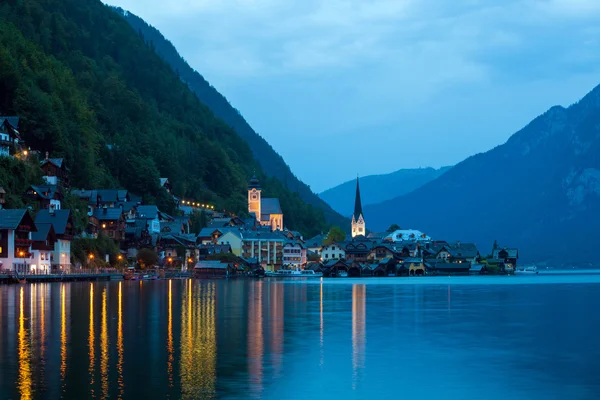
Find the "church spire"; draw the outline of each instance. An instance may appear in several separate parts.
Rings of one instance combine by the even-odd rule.
[[[360,193],[359,180],[357,175],[356,188],[355,204],[353,217],[357,220],[359,219],[359,218],[362,214],[362,206]]]

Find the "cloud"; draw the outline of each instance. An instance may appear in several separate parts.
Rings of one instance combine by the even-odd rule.
[[[174,43],[186,60],[229,98],[251,123],[286,159],[300,176],[316,187],[325,180],[349,179],[356,171],[336,170],[325,176],[309,169],[297,147],[298,137],[318,140],[324,162],[344,163],[332,149],[343,155],[360,153],[365,147],[357,138],[367,132],[372,143],[386,143],[385,148],[412,148],[401,157],[365,156],[365,173],[382,172],[418,165],[444,165],[499,144],[523,124],[556,103],[569,105],[600,81],[599,26],[600,0],[302,0],[180,0],[172,2],[153,0],[111,0],[155,26]],[[416,151],[424,146],[419,137],[427,137],[427,150]]]

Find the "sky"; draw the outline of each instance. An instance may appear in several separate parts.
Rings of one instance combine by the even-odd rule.
[[[600,0],[195,0],[109,0],[110,4],[122,7],[159,29],[176,47],[182,56],[238,109],[254,129],[280,153],[297,176],[319,192],[360,175],[387,173],[403,168],[436,167],[455,164],[472,155],[504,143],[514,133],[553,105],[571,105],[600,83]]]

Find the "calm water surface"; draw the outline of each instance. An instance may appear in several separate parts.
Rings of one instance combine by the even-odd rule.
[[[600,275],[539,276],[531,277],[398,278],[359,280],[335,280],[294,282],[271,280],[203,281],[185,280],[134,282],[70,283],[0,286],[0,399],[176,398],[363,399],[383,398],[458,399],[600,399]]]

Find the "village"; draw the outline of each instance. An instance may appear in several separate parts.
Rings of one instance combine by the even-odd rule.
[[[263,276],[265,271],[292,270],[311,271],[325,277],[362,277],[490,274],[511,273],[517,266],[518,250],[490,244],[490,249],[482,253],[474,243],[450,242],[432,238],[421,231],[392,225],[386,232],[368,232],[363,212],[358,177],[356,185],[355,205],[349,235],[337,227],[311,238],[304,238],[302,233],[285,228],[284,213],[277,198],[263,198],[259,180],[253,176],[248,183],[248,215],[244,217],[216,211],[214,205],[175,197],[168,177],[156,183],[172,197],[177,207],[175,215],[166,214],[155,205],[143,204],[140,194],[117,188],[72,188],[69,181],[70,170],[63,158],[53,158],[27,147],[19,133],[18,117],[0,117],[0,156],[39,165],[43,179],[43,184],[32,183],[23,193],[12,193],[6,187],[0,187],[0,275],[20,277],[34,275],[66,275],[103,270],[168,269],[191,273],[198,277],[243,276]],[[66,196],[75,197],[84,208],[86,223],[78,230],[74,220],[75,212],[64,205]],[[6,208],[8,196],[20,196],[27,208]],[[192,218],[202,215],[203,224],[194,233]]]

